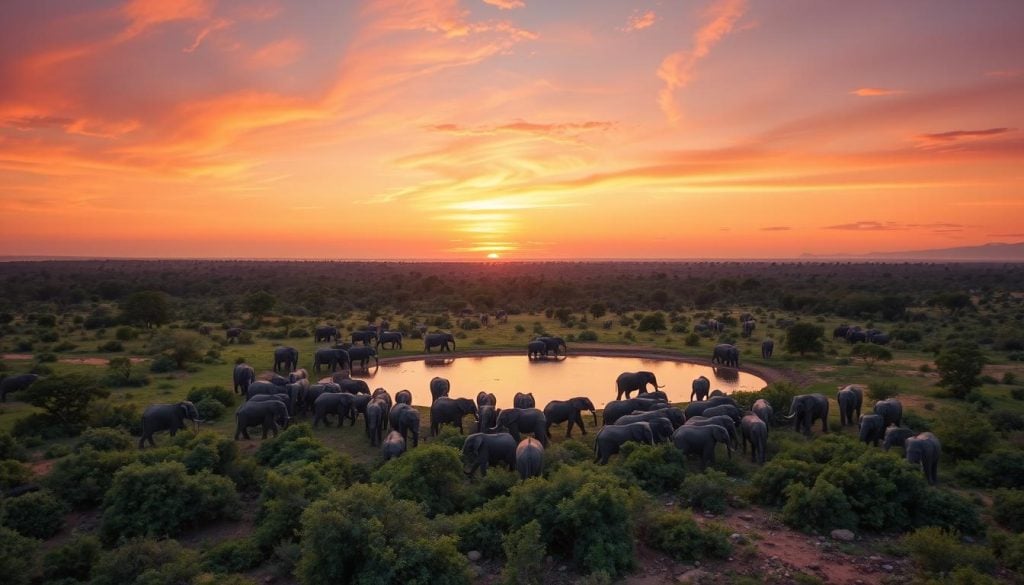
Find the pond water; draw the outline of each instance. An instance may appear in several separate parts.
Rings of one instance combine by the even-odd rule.
[[[564,400],[581,395],[590,397],[598,409],[616,396],[615,380],[620,373],[630,371],[652,371],[672,402],[681,402],[689,399],[693,379],[703,375],[711,379],[711,389],[720,389],[727,394],[736,391],[757,391],[767,384],[757,376],[730,368],[720,368],[660,359],[645,359],[628,357],[570,356],[566,358],[530,361],[525,355],[476,357],[436,358],[384,364],[368,374],[355,374],[355,377],[366,379],[371,388],[384,387],[393,395],[401,389],[411,390],[415,405],[430,405],[429,380],[437,375],[451,381],[451,396],[473,398],[482,390],[495,393],[500,408],[511,407],[515,392],[532,392],[540,409],[550,400]]]

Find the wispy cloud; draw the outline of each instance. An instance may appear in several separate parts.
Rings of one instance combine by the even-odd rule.
[[[462,136],[483,135],[492,135],[503,132],[514,132],[539,135],[554,135],[558,136],[590,131],[603,131],[611,129],[616,125],[612,122],[605,121],[566,122],[560,123],[539,123],[520,120],[504,124],[467,127],[452,123],[437,124],[426,127],[430,131]]]
[[[634,12],[629,18],[626,25],[621,29],[625,32],[633,32],[646,29],[654,25],[656,21],[656,13],[652,10],[648,10],[643,12]]]
[[[966,226],[955,223],[943,223],[945,222],[923,224],[888,221],[883,222],[875,221],[857,221],[857,222],[827,226],[822,229],[830,230],[853,231],[899,231],[924,230],[936,233],[943,233],[958,232],[964,230]]]
[[[792,230],[792,227],[786,226],[770,226],[766,227],[761,227],[761,231],[771,232],[788,231]]]
[[[1012,129],[1004,127],[976,130],[956,130],[936,133],[920,134],[914,138],[923,146],[946,145],[957,142],[991,138],[1011,132]]]
[[[1016,78],[1024,75],[1024,70],[1016,69],[1006,69],[1004,70],[994,70],[986,72],[986,76],[1000,78]]]
[[[692,37],[692,46],[688,49],[675,52],[665,57],[657,71],[658,77],[664,82],[664,86],[658,94],[658,102],[665,115],[672,124],[678,123],[681,118],[681,113],[675,101],[675,92],[686,86],[692,81],[697,64],[709,54],[713,46],[732,31],[738,20],[744,15],[746,8],[746,0],[716,0],[704,13],[705,22]]]
[[[511,10],[525,7],[525,3],[521,0],[483,0],[484,3],[494,6],[502,10]]]
[[[861,97],[877,97],[899,95],[907,93],[906,90],[896,89],[891,89],[867,87],[863,87],[849,92],[853,95]]]

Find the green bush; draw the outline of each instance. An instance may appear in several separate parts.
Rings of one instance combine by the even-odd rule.
[[[128,465],[116,473],[111,486],[104,499],[104,510],[101,525],[101,535],[107,543],[138,536],[164,537],[177,535],[185,526],[235,516],[239,505],[238,497],[230,480],[205,472],[190,476],[182,463],[170,461],[149,466],[139,463]]]
[[[872,381],[869,385],[868,394],[871,400],[880,401],[892,398],[902,393],[902,388],[895,383],[886,381]]]
[[[510,501],[508,497],[499,497],[484,505],[479,507],[470,512],[451,516],[446,519],[452,523],[451,532],[458,536],[458,546],[461,551],[466,552],[473,550],[479,551],[485,558],[500,558],[503,553],[502,543],[504,535],[508,533],[513,522],[510,509]]]
[[[996,530],[989,531],[989,540],[994,554],[1007,568],[1019,572],[1024,572],[1024,534],[1014,534]]]
[[[232,390],[219,385],[213,385],[211,386],[205,386],[191,389],[187,395],[187,399],[197,405],[204,400],[211,399],[221,403],[226,409],[236,405],[238,399]]]
[[[97,379],[86,374],[73,373],[54,375],[38,380],[22,392],[22,400],[43,410],[52,425],[64,433],[77,434],[84,429],[84,420],[90,404],[95,400],[109,396],[109,391],[101,387]]]
[[[90,405],[86,416],[90,427],[119,428],[134,436],[141,435],[141,411],[137,406],[129,404],[114,404],[109,401],[104,401]]]
[[[590,330],[584,330],[579,333],[576,338],[578,342],[597,342],[599,338],[598,334],[594,331]]]
[[[696,333],[689,333],[684,340],[684,345],[688,347],[698,347],[700,344],[700,336]]]
[[[730,482],[726,474],[714,469],[710,469],[701,474],[693,474],[685,478],[679,491],[680,500],[684,505],[716,514],[723,514],[726,509],[726,497]]]
[[[196,435],[180,433],[174,438],[174,445],[181,448],[185,453],[180,460],[185,466],[189,473],[196,473],[202,471],[207,471],[220,475],[226,475],[238,458],[238,446],[234,441],[218,433],[211,431],[203,431]]]
[[[993,517],[999,524],[1008,529],[1015,532],[1020,533],[1024,532],[1024,491],[1016,490],[1001,489],[994,492],[993,505]]]
[[[544,560],[546,556],[546,551],[541,536],[541,530],[540,525],[536,520],[532,520],[523,526],[506,534],[502,540],[502,545],[507,561],[502,572],[503,582],[507,585],[540,585],[544,582],[543,578]]]
[[[675,492],[680,487],[686,477],[686,459],[679,449],[668,443],[656,445],[647,445],[628,441],[622,448],[614,467],[616,473],[625,480],[635,484],[650,492],[657,493]]]
[[[195,404],[199,417],[205,421],[210,421],[219,420],[224,414],[227,408],[220,402],[211,398],[206,398]]]
[[[12,529],[0,525],[0,549],[0,575],[4,575],[6,585],[28,585],[32,580],[37,570],[38,541],[21,535]]]
[[[167,373],[176,370],[178,367],[177,361],[172,357],[165,355],[160,355],[153,359],[150,364],[150,371],[154,373]]]
[[[256,460],[261,464],[268,467],[276,467],[283,463],[306,461],[311,462],[321,461],[330,454],[330,450],[313,437],[312,427],[308,424],[292,425],[276,437],[263,442],[255,453]]]
[[[66,542],[48,551],[43,558],[44,577],[47,582],[56,581],[61,579],[79,581],[79,582],[88,581],[93,567],[101,555],[101,546],[99,540],[93,535],[77,535]]]
[[[57,462],[43,481],[44,485],[53,491],[63,500],[76,508],[86,508],[100,503],[111,484],[116,471],[135,461],[135,452],[119,451],[102,453],[88,448],[77,454],[73,454]]]
[[[200,569],[199,556],[197,552],[183,547],[174,540],[133,539],[112,550],[103,553],[93,568],[91,585],[179,585],[193,582]]]
[[[465,490],[464,475],[459,451],[451,447],[435,444],[431,444],[408,451],[401,457],[388,461],[373,474],[373,481],[387,485],[396,497],[421,503],[425,506],[429,517],[441,513],[448,514],[458,511],[461,503],[465,500],[463,495]]]
[[[116,329],[115,334],[116,339],[120,341],[130,341],[136,339],[138,336],[138,331],[134,328],[130,326],[121,326]]]
[[[29,482],[33,474],[31,468],[27,465],[19,461],[12,459],[2,459],[0,462],[0,490],[5,490],[25,484]]]
[[[124,347],[122,341],[111,340],[97,346],[100,352],[119,352],[124,351]]]
[[[908,529],[913,523],[914,507],[924,491],[926,486],[921,473],[908,465],[893,452],[887,453],[871,449],[864,452],[855,460],[847,462],[828,464],[815,483],[826,481],[843,493],[860,528],[876,531],[891,531]]]
[[[55,535],[64,525],[64,515],[67,511],[66,505],[51,492],[46,490],[42,490],[25,494],[18,497],[4,499],[0,508],[0,523],[14,530],[27,537],[45,540]]]
[[[650,546],[667,554],[675,560],[684,562],[714,558],[727,559],[731,551],[728,531],[721,526],[709,524],[702,528],[694,519],[692,513],[681,510],[670,510],[651,513],[644,521],[644,541]]]
[[[987,416],[967,408],[951,409],[951,408],[940,410],[933,426],[935,434],[941,438],[943,456],[949,455],[958,460],[969,460],[974,459],[991,451],[998,441],[998,434]]]
[[[80,452],[86,448],[91,448],[97,451],[115,451],[128,449],[132,447],[134,442],[130,435],[123,430],[112,428],[88,428],[82,434],[76,444],[75,448],[75,452]]]
[[[915,512],[916,517],[914,525],[918,527],[929,526],[934,526],[969,535],[980,535],[984,530],[984,525],[981,521],[978,509],[971,500],[954,492],[928,487],[917,501]]]
[[[822,468],[819,464],[781,457],[769,461],[752,477],[752,500],[763,504],[778,506],[784,504],[786,499],[785,490],[790,484],[799,484],[809,488],[813,485]]]
[[[246,538],[231,540],[226,540],[218,543],[203,553],[202,558],[202,563],[204,570],[219,574],[243,572],[253,568],[261,564],[263,557],[259,547],[254,540]]]
[[[786,503],[783,508],[783,521],[790,527],[801,530],[829,530],[835,528],[856,528],[857,520],[844,494],[839,488],[819,477],[812,488],[796,483],[785,489]]]
[[[50,415],[45,413],[34,412],[16,420],[11,430],[12,435],[20,439],[28,440],[29,438],[40,441],[59,439],[74,435],[79,427],[66,428],[60,422]]]
[[[358,484],[345,490],[331,492],[327,497],[312,504],[302,515],[302,554],[297,573],[303,585],[332,585],[338,583],[397,583],[445,585],[467,584],[471,581],[467,560],[457,551],[453,538],[433,535],[420,507],[413,503],[398,499],[385,487]],[[353,546],[353,543],[367,543],[367,546]]]
[[[24,461],[28,461],[28,454],[24,447],[9,433],[0,430],[0,460],[9,459]]]
[[[955,568],[969,566],[988,573],[994,569],[995,562],[991,551],[981,547],[962,544],[957,533],[934,527],[923,527],[904,537],[903,544],[911,557],[922,571],[935,574],[948,573]]]

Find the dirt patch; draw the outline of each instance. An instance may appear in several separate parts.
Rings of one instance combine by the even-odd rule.
[[[60,358],[57,362],[66,364],[79,365],[106,366],[111,362],[108,358],[94,357],[74,357],[72,358]],[[2,360],[21,361],[31,360],[35,357],[31,354],[2,354]],[[135,364],[149,361],[149,358],[135,357],[128,357],[130,363]]]
[[[4,354],[1,356],[4,361],[21,361],[34,359],[32,354]]]

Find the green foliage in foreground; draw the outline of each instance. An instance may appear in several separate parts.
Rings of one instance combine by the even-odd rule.
[[[0,525],[0,549],[0,573],[9,585],[27,585],[31,581],[36,569],[35,565],[38,552],[38,541],[24,536],[12,529]]]

